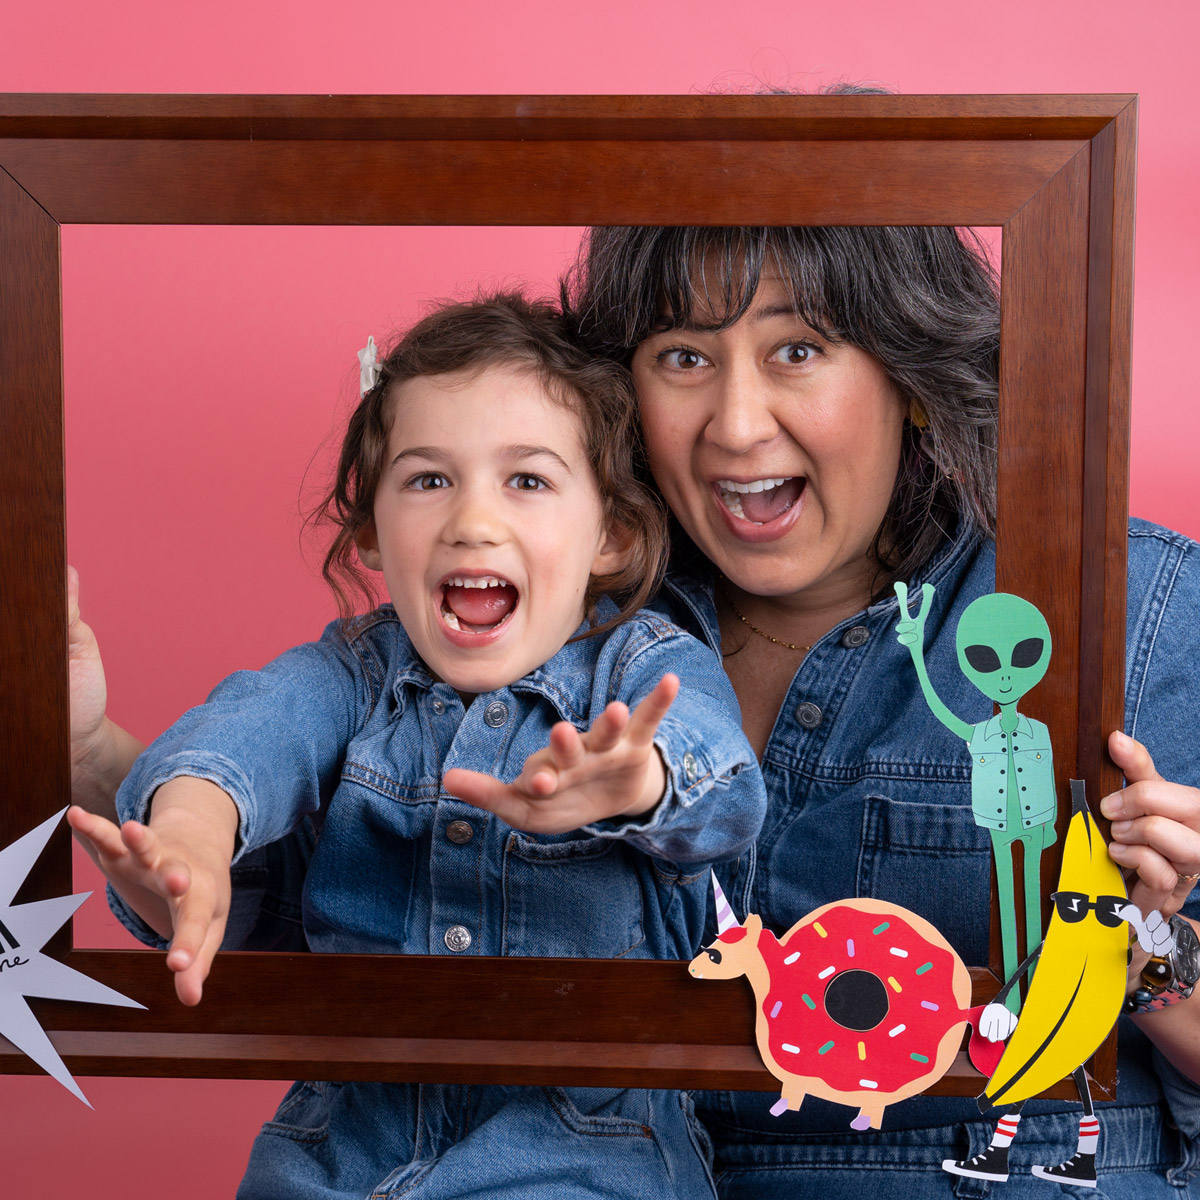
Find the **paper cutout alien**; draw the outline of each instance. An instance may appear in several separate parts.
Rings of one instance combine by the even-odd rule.
[[[1044,677],[1050,661],[1051,637],[1045,618],[1032,603],[1008,593],[987,594],[974,600],[962,614],[955,632],[959,666],[968,679],[1000,708],[999,714],[974,726],[955,715],[937,696],[924,662],[924,628],[935,588],[923,584],[919,611],[910,616],[906,584],[895,583],[901,617],[896,630],[898,641],[909,648],[925,699],[936,718],[966,742],[971,758],[972,810],[976,823],[990,832],[996,869],[1004,977],[1011,981],[1019,965],[1012,843],[1022,842],[1026,946],[1031,949],[1042,940],[1040,877],[1040,855],[1055,842],[1056,802],[1051,747],[1047,726],[1018,712],[1017,703]],[[1014,992],[1009,1000],[1015,1009],[1018,999]]]
[[[943,1076],[956,1056],[966,1023],[976,1026],[984,1007],[970,1008],[971,984],[968,970],[943,936],[928,921],[897,905],[867,897],[838,901],[813,910],[778,940],[753,913],[738,923],[714,875],[719,936],[690,963],[690,974],[701,979],[731,979],[745,974],[754,992],[757,1010],[756,1039],[765,1065],[781,1082],[781,1097],[770,1110],[774,1116],[799,1108],[807,1094],[859,1108],[850,1126],[855,1129],[880,1128],[886,1106],[925,1090]],[[1003,1047],[974,1034],[969,1049],[973,1064],[985,1075],[992,1071]]]
[[[41,953],[46,940],[65,923],[91,894],[85,893],[12,906],[13,898],[65,812],[65,808],[0,852],[0,1033],[84,1103],[91,1107],[25,1001],[29,996],[144,1008],[140,1004]]]
[[[1008,1037],[1004,1052],[978,1100],[983,1113],[1012,1104],[1016,1108],[1000,1117],[987,1150],[967,1160],[944,1160],[943,1168],[953,1174],[1000,1182],[1008,1179],[1008,1147],[1017,1132],[1023,1102],[1070,1074],[1075,1083],[1083,1106],[1076,1152],[1068,1161],[1052,1166],[1033,1166],[1033,1175],[1051,1182],[1096,1187],[1095,1159],[1099,1130],[1083,1065],[1112,1029],[1125,998],[1129,924],[1136,931],[1140,946],[1155,956],[1168,953],[1174,942],[1169,927],[1157,910],[1143,920],[1139,909],[1128,901],[1121,872],[1108,855],[1107,846],[1086,805],[1083,782],[1071,780],[1073,810],[1067,832],[1060,875],[1046,936],[983,1012],[980,1027],[985,1036]],[[1006,1008],[1005,999],[1017,993],[1016,980],[1036,963],[1038,967],[1017,1018]]]

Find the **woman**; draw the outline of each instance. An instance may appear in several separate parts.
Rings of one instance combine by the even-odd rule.
[[[753,865],[730,895],[738,914],[756,910],[777,931],[831,898],[871,894],[904,904],[933,920],[968,961],[985,961],[989,841],[973,822],[964,747],[931,717],[905,648],[896,643],[893,580],[938,587],[925,633],[929,669],[947,706],[968,722],[991,716],[990,705],[957,673],[952,631],[967,602],[994,588],[994,463],[998,321],[993,280],[981,260],[950,229],[700,230],[594,230],[568,291],[581,335],[600,353],[628,362],[637,383],[651,468],[682,529],[664,599],[673,615],[721,650],[766,777],[771,806]],[[1130,784],[1102,804],[1113,825],[1113,857],[1138,875],[1130,896],[1144,910],[1177,911],[1191,888],[1179,878],[1200,870],[1200,791],[1200,770],[1191,749],[1191,667],[1200,651],[1200,547],[1166,531],[1138,523],[1131,532],[1127,728],[1140,737],[1171,784],[1161,783],[1143,746],[1115,734],[1109,749]],[[703,1114],[717,1144],[718,1183],[727,1197],[986,1195],[986,1181],[943,1173],[942,1158],[966,1159],[986,1148],[992,1129],[972,1101],[922,1096],[890,1110],[882,1133],[853,1133],[847,1110],[809,1099],[798,1113],[770,1116],[773,1095],[720,1092],[703,1097]],[[1184,1196],[1200,1121],[1200,1056],[1200,1000],[1122,1022],[1120,1103],[1101,1108],[1100,1172],[1105,1195]],[[79,709],[77,797],[104,806],[135,748],[103,722],[94,687],[98,662],[78,621],[72,643],[75,697],[93,680],[90,715]],[[267,945],[288,927],[289,871],[303,864],[294,846],[282,845],[252,880],[236,882],[230,944]],[[1062,1101],[1027,1104],[1007,1196],[1045,1187],[1020,1165],[1064,1160],[1074,1144],[1079,1107]]]
[[[930,714],[906,649],[897,643],[893,581],[937,586],[926,629],[929,669],[948,708],[967,721],[985,720],[993,710],[955,666],[954,626],[969,601],[993,588],[998,310],[991,272],[952,229],[597,229],[592,232],[569,291],[581,333],[598,352],[627,360],[635,377],[651,469],[685,536],[667,584],[674,613],[721,650],[767,782],[771,808],[758,844],[753,883],[733,903],[780,931],[811,908],[841,896],[870,894],[905,904],[933,921],[970,962],[986,959],[988,840],[973,821],[965,747]],[[847,1112],[809,1099],[797,1114],[774,1117],[761,1094],[707,1095],[700,1111],[715,1139],[723,1196],[980,1194],[986,1177],[940,1175],[941,1150],[961,1162],[983,1151],[993,1130],[972,1102],[922,1096],[889,1112],[884,1133],[860,1139],[847,1129]],[[1200,547],[1164,530],[1137,523],[1130,538],[1128,728],[1140,735],[1171,779],[1200,781],[1192,740],[1192,666],[1200,646]],[[1200,1122],[1200,1092],[1169,1064],[1200,1081],[1200,1003],[1191,1000],[1122,1024],[1120,1103],[1102,1110],[1100,1169],[1106,1194],[1179,1194]],[[1113,818],[1113,858],[1138,874],[1130,896],[1143,909],[1175,913],[1200,867],[1200,790],[1159,781],[1147,749],[1116,733],[1109,750],[1131,785],[1102,804]],[[1078,1105],[1029,1104],[1014,1158],[1057,1165],[1074,1147]],[[1046,1185],[1015,1173],[1005,1194]]]

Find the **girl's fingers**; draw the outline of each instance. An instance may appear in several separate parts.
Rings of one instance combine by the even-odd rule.
[[[120,831],[122,839],[137,864],[145,870],[152,873],[156,872],[160,867],[161,847],[158,837],[149,826],[133,821],[128,821],[122,825]]]
[[[490,810],[506,789],[501,782],[484,773],[458,768],[452,768],[444,773],[442,784],[446,791],[467,803]]]
[[[128,852],[118,827],[111,822],[77,806],[71,806],[67,813],[68,823],[74,831],[91,842],[96,851],[110,859],[115,860],[125,856]]]
[[[579,764],[584,758],[590,746],[586,748],[578,730],[568,722],[559,722],[551,729],[549,749],[549,763],[560,770],[566,770]],[[540,756],[536,755],[531,757],[531,762],[536,761]],[[529,763],[523,775],[528,773]],[[538,767],[544,766],[539,762]]]
[[[625,733],[630,719],[628,707],[617,700],[607,706],[593,724],[583,741],[588,753],[599,754],[607,753],[616,747]]]
[[[673,674],[666,674],[653,691],[643,699],[631,715],[628,733],[631,743],[636,746],[647,746],[652,742],[659,725],[677,696],[680,684],[678,677]]]
[[[204,939],[189,964],[175,971],[175,984],[177,995],[182,1003],[192,1007],[200,1002],[204,986],[224,934],[224,921],[212,920],[209,925]],[[170,953],[167,964],[171,965]]]

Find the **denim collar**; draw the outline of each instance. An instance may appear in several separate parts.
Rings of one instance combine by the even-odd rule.
[[[508,691],[541,695],[552,705],[561,719],[579,724],[588,710],[597,659],[613,631],[568,642],[546,663],[505,687],[480,696],[499,696]],[[403,713],[410,690],[422,693],[446,686],[437,680],[417,653],[391,604],[384,604],[349,632],[350,641],[357,641],[369,630],[386,624],[394,637],[385,669],[391,673],[391,688],[398,710]],[[596,604],[597,625],[619,615],[619,607],[607,596],[602,596]],[[586,620],[576,629],[574,636],[586,633],[590,626]]]

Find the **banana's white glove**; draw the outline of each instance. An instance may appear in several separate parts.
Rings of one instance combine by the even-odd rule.
[[[988,1040],[994,1042],[1005,1040],[1012,1032],[1017,1023],[1017,1015],[1011,1012],[1003,1003],[991,1002],[984,1009],[980,1018],[978,1032]]]
[[[1166,920],[1158,910],[1152,910],[1144,920],[1139,910],[1134,904],[1128,904],[1118,912],[1118,916],[1129,923],[1136,930],[1139,947],[1151,955],[1159,957],[1164,956],[1174,950],[1174,937]]]

